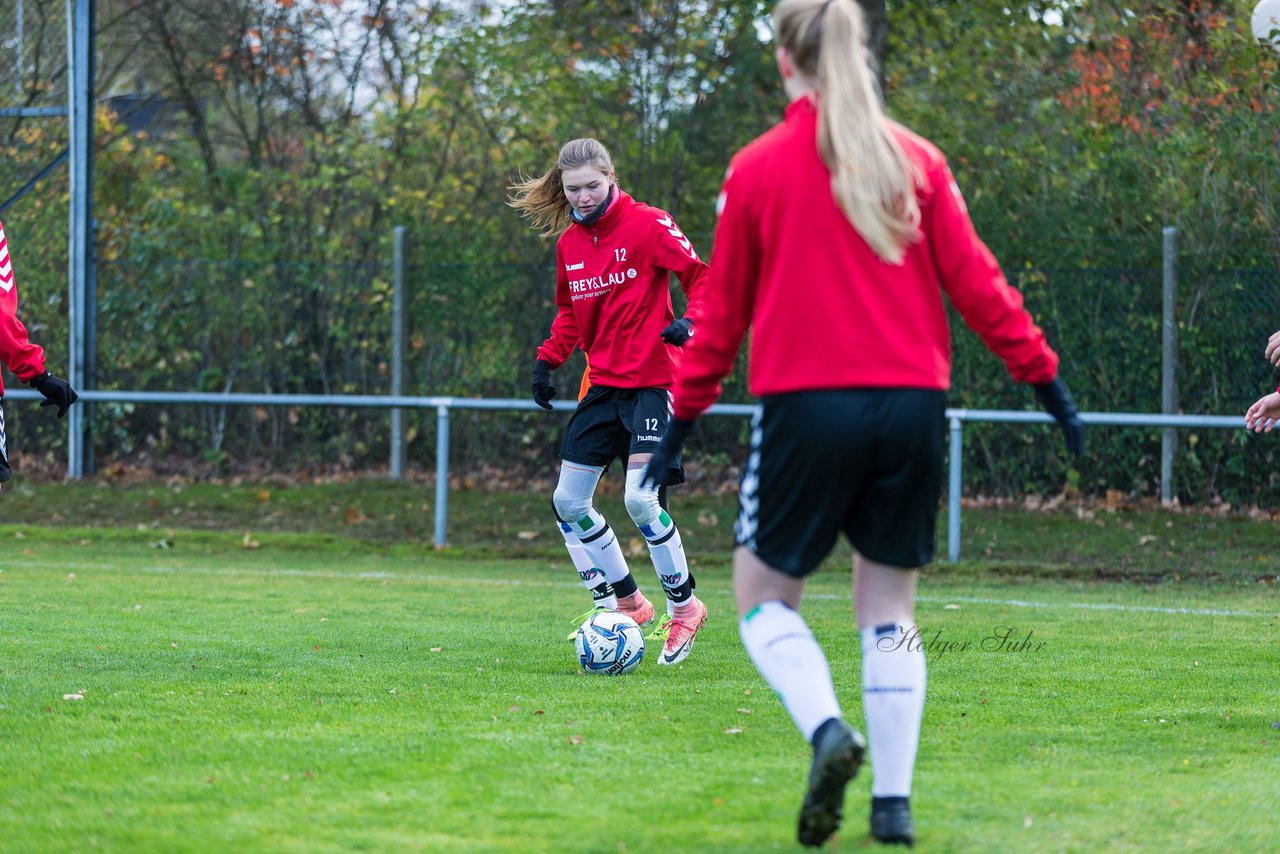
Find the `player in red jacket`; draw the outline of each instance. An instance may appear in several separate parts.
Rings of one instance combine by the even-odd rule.
[[[0,359],[18,378],[39,391],[45,398],[41,406],[56,405],[58,418],[64,417],[68,407],[77,400],[78,396],[68,383],[46,370],[43,349],[29,341],[27,330],[17,316],[17,295],[16,280],[6,234],[0,222]],[[8,480],[12,474],[6,451],[6,435],[3,408],[3,385],[0,381],[0,484]]]
[[[674,389],[675,418],[644,479],[658,481],[698,415],[713,401],[751,325],[750,388],[761,399],[741,483],[734,580],[743,645],[814,750],[798,828],[801,843],[820,846],[840,824],[845,787],[862,763],[866,741],[843,720],[824,654],[798,611],[804,584],[843,532],[854,547],[856,617],[862,640],[863,701],[873,774],[870,834],[882,843],[914,843],[909,797],[924,701],[925,661],[912,615],[919,568],[932,560],[944,455],[944,395],[950,380],[950,345],[942,291],[1018,381],[1029,383],[1063,428],[1070,450],[1083,451],[1084,427],[1057,373],[1058,359],[976,234],[944,157],[932,144],[885,118],[866,50],[861,12],[855,0],[780,0],[775,9],[776,59],[790,102],[783,121],[740,151],[731,161],[722,190],[712,265],[696,337],[686,350]]]
[[[667,600],[667,618],[658,634],[665,640],[658,664],[677,664],[687,657],[708,610],[696,595],[678,530],[661,503],[658,488],[641,486],[641,475],[671,418],[671,388],[678,349],[690,340],[707,268],[669,214],[633,199],[618,186],[609,152],[596,139],[575,139],[562,146],[555,166],[543,175],[515,183],[510,202],[548,237],[556,236],[556,313],[549,335],[537,351],[532,383],[533,400],[550,411],[556,391],[549,375],[580,345],[590,359],[590,385],[567,425],[561,451],[562,464],[552,503],[570,555],[596,607],[621,610],[645,626],[655,619],[654,609],[631,575],[615,534],[593,504],[594,491],[606,467],[619,456],[626,460],[625,507],[644,537]],[[690,302],[685,317],[675,319],[670,292],[670,275],[676,275]],[[668,483],[684,480],[677,456],[671,456]]]

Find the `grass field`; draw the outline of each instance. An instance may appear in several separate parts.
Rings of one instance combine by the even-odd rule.
[[[565,634],[585,595],[551,543],[517,536],[544,501],[499,505],[510,547],[439,552],[403,537],[297,533],[259,521],[224,532],[169,528],[124,516],[102,526],[0,524],[0,850],[291,851],[363,850],[609,852],[790,850],[809,751],[739,646],[723,552],[702,545],[698,586],[713,615],[692,656],[676,669],[645,662],[636,673],[616,679],[580,675]],[[933,649],[914,802],[920,850],[1255,851],[1272,847],[1280,803],[1280,606],[1267,576],[1276,572],[1273,525],[1222,520],[1139,514],[1101,520],[990,513],[966,521],[966,548],[976,556],[994,536],[992,555],[926,575],[917,617]],[[847,571],[827,570],[814,577],[804,613],[830,656],[846,715],[861,723],[856,631],[851,624]],[[851,785],[846,826],[829,849],[866,848],[867,774]],[[44,510],[71,519],[87,492],[42,492]],[[221,500],[259,512],[277,498],[248,485]],[[1093,579],[1122,564],[1160,580],[1142,585]],[[458,505],[461,540],[486,520],[463,500]],[[187,494],[174,501],[204,522],[222,514]],[[685,542],[718,538],[719,518],[699,536],[691,520]],[[165,506],[116,501],[163,519],[174,518]],[[647,560],[636,560],[637,579],[656,594]],[[360,514],[380,524],[374,500],[363,495]],[[330,494],[289,497],[342,508]]]

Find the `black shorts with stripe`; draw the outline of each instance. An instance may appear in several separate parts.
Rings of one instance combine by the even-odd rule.
[[[659,388],[619,389],[593,384],[578,405],[566,428],[561,450],[561,458],[566,461],[607,468],[615,458],[625,459],[634,454],[649,454],[656,450],[672,416],[671,393]],[[683,469],[678,459],[668,483],[684,483]]]
[[[753,421],[750,455],[741,480],[736,539],[769,566],[795,578],[811,574],[832,549],[842,531],[856,551],[872,561],[906,569],[918,568],[932,560],[944,463],[945,397],[943,391],[918,389],[849,389],[790,393],[763,398]]]
[[[0,484],[10,479],[12,472],[7,457],[7,437],[3,406],[3,397],[0,395]]]

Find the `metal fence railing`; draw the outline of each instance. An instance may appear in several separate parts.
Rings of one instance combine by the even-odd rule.
[[[394,411],[412,409],[435,410],[437,423],[436,448],[434,545],[439,549],[447,546],[450,439],[450,414],[452,410],[537,411],[538,406],[530,401],[513,399],[474,399],[436,396],[368,395],[235,394],[116,391],[87,391],[81,396],[90,401],[143,404],[212,405],[218,406],[293,407],[316,406],[385,409]],[[961,500],[963,489],[963,431],[965,423],[1052,424],[1054,419],[1042,412],[948,408],[945,415],[949,425],[948,538],[947,560],[954,563],[960,560]],[[1242,416],[1164,415],[1090,412],[1080,416],[1087,425],[1153,429],[1188,428],[1211,429],[1244,429]],[[707,413],[713,416],[752,416],[757,406],[749,404],[715,404]],[[14,390],[6,395],[15,399],[38,400],[41,396],[28,390]],[[570,412],[577,406],[574,402],[558,401],[551,403],[556,410]]]

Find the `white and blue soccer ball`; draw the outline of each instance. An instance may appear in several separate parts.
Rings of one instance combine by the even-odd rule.
[[[579,661],[584,671],[595,674],[618,675],[629,673],[639,665],[644,656],[645,641],[642,629],[631,617],[616,611],[597,611],[578,628],[575,642]]]

